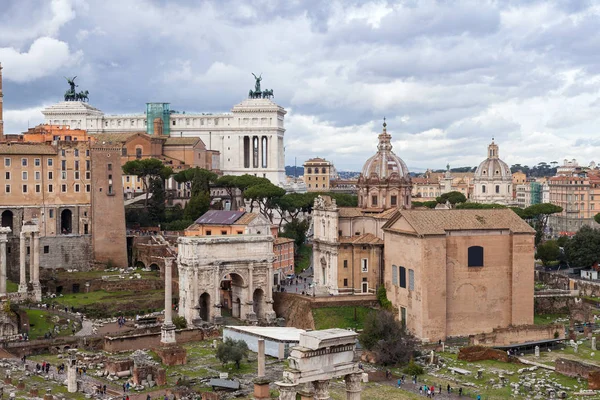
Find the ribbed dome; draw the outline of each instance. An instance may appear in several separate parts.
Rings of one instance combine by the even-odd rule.
[[[391,135],[387,133],[386,126],[388,125],[384,122],[383,127],[383,131],[379,136],[378,152],[367,160],[362,169],[362,178],[368,179],[374,175],[381,180],[388,179],[392,174],[396,173],[398,178],[409,177],[409,172],[407,167],[403,160],[398,157],[392,150]]]
[[[493,141],[488,147],[488,158],[481,162],[475,172],[474,178],[477,180],[512,180],[512,175],[509,166],[499,158],[498,147]]]

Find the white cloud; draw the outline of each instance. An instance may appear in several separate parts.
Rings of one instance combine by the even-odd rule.
[[[29,127],[35,126],[43,122],[43,116],[40,111],[48,105],[44,105],[42,106],[37,106],[29,108],[17,110],[4,110],[4,131],[8,134],[17,134],[23,132]]]
[[[68,44],[53,38],[43,37],[34,41],[28,51],[22,52],[12,47],[4,48],[0,48],[0,60],[2,61],[4,69],[4,79],[17,82],[25,82],[37,79],[52,74],[64,66],[78,62],[81,56],[81,52],[71,53]]]

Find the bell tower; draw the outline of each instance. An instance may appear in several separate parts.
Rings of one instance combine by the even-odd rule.
[[[3,118],[3,100],[2,79],[2,66],[0,62],[0,141],[1,143],[4,139],[4,135]]]

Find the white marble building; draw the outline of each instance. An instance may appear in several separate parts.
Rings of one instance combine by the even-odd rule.
[[[489,204],[493,203],[505,205],[512,205],[516,203],[512,197],[512,174],[508,165],[499,158],[499,146],[492,141],[488,148],[488,157],[482,161],[476,170],[474,177],[474,191],[471,199],[473,202]]]
[[[198,113],[194,114],[180,113],[173,113],[168,116],[170,137],[200,137],[208,149],[220,151],[220,166],[224,174],[235,175],[251,174],[267,178],[276,185],[283,185],[285,181],[284,146],[284,123],[285,109],[269,99],[247,99],[234,106],[230,113],[216,114]],[[86,129],[90,134],[119,132],[146,132],[148,122],[145,113],[129,115],[106,115],[101,111],[87,103],[76,101],[64,101],[43,109],[46,124],[67,125],[74,129]]]

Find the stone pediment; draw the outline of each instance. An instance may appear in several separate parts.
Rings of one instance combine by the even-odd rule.
[[[51,118],[52,116],[63,115],[71,115],[75,114],[79,115],[102,116],[105,114],[102,111],[86,103],[78,101],[63,101],[50,106],[42,110],[42,114],[47,118]]]

